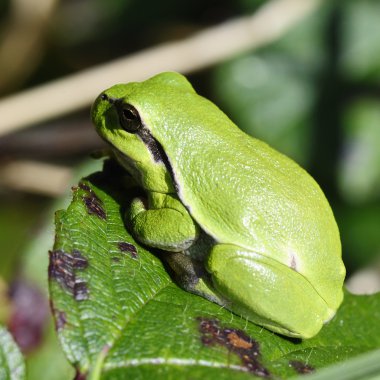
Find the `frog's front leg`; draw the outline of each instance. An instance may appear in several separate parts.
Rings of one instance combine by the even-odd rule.
[[[132,202],[129,210],[127,213],[127,224],[134,237],[141,242],[146,245],[168,251],[177,252],[182,251],[191,246],[198,236],[198,227],[184,206],[175,195],[150,192],[146,203],[140,198],[135,198]]]
[[[310,283],[302,274],[280,262],[262,255],[231,244],[218,244],[213,247],[207,260],[206,267],[211,275],[213,285],[216,291],[225,298],[227,308],[247,318],[253,322],[285,335],[302,338],[307,338],[315,335],[326,321],[332,318],[335,312],[330,308]]]

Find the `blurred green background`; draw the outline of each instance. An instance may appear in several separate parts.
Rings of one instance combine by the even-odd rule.
[[[379,268],[380,244],[380,2],[376,0],[325,1],[321,7],[274,43],[187,76],[199,92],[214,101],[246,132],[265,141],[293,158],[308,170],[321,186],[331,204],[341,231],[344,259],[349,275],[363,268]],[[171,0],[154,1],[120,0],[40,0],[33,2],[22,0],[4,1],[0,1],[0,94],[6,96],[49,81],[166,41],[179,40],[209,26],[253,12],[266,2],[257,0],[222,1],[202,0],[183,2]],[[66,204],[56,196],[32,189],[22,190],[2,181],[0,172],[0,322],[7,324],[28,357],[29,379],[41,378],[41,373],[54,362],[62,371],[53,371],[44,379],[66,379],[71,377],[57,346],[48,316],[46,290],[47,249],[52,245],[54,235],[53,216],[54,210]],[[61,192],[67,194],[78,178],[100,167],[100,162],[83,164],[91,152],[103,146],[91,127],[88,109],[0,137],[0,169],[18,160],[30,160],[72,168],[75,174]]]

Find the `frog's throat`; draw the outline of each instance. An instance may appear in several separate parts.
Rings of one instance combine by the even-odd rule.
[[[176,194],[178,194],[180,188],[176,180],[173,169],[167,156],[161,145],[151,134],[149,130],[145,128],[141,128],[137,135],[142,141],[145,145],[152,156],[155,163],[162,163],[169,175],[174,189]],[[115,157],[122,167],[126,170],[141,184],[144,182],[143,179],[144,174],[136,167],[134,160],[127,155],[112,144],[106,140],[106,142],[110,144]],[[152,189],[148,189],[146,190],[152,191]]]

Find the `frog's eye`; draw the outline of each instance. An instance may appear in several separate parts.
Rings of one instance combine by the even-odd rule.
[[[132,106],[128,104],[124,104],[118,109],[119,115],[120,123],[123,129],[129,132],[133,133],[137,131],[142,125],[140,117],[138,111]]]

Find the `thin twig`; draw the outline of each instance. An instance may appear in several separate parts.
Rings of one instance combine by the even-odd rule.
[[[72,176],[72,170],[68,167],[31,161],[25,161],[22,160],[9,163],[0,168],[0,186],[14,190],[41,194],[56,197],[64,194],[68,187]]]
[[[252,16],[242,17],[205,30],[181,41],[163,44],[111,62],[49,83],[10,97],[0,102],[0,112],[1,118],[0,135],[8,133],[88,106],[99,92],[115,83],[143,79],[161,71],[172,70],[185,73],[203,68],[224,60],[246,50],[253,49],[273,41],[282,35],[295,24],[316,8],[324,0],[273,0],[262,7]]]

